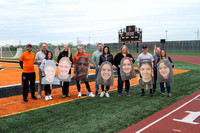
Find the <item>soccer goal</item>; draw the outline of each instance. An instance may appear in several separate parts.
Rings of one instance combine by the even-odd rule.
[[[13,54],[8,45],[0,45],[0,58],[9,58],[13,57]]]
[[[23,48],[17,48],[17,51],[14,57],[12,58],[20,58],[20,57],[23,52]]]

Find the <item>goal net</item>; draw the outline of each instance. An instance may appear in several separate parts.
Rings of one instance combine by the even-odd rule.
[[[14,57],[12,58],[20,58],[21,54],[23,53],[23,49],[21,48],[17,48],[17,51]]]
[[[4,45],[6,46],[0,46],[0,58],[12,58],[13,56],[13,54],[9,47],[10,46]]]

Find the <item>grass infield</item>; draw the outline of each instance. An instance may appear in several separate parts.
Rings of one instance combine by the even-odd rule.
[[[75,132],[73,133],[82,132],[80,133],[89,132],[93,132],[100,133],[104,132],[109,133],[118,132],[136,123],[161,110],[169,106],[194,92],[200,88],[199,78],[200,72],[200,66],[182,62],[178,62],[174,61],[175,69],[181,69],[192,70],[185,73],[179,74],[174,76],[174,83],[171,84],[171,91],[172,97],[161,97],[159,93],[159,84],[157,84],[157,93],[152,97],[149,96],[149,91],[146,90],[146,95],[143,97],[140,96],[141,91],[139,85],[133,86],[131,87],[130,91],[132,95],[131,97],[126,97],[124,90],[121,98],[117,97],[117,91],[110,92],[110,98],[102,98],[98,97],[92,98],[89,97],[72,101],[31,111],[10,116],[0,118],[0,133],[9,132],[19,132],[17,133],[26,132],[70,132],[68,133]]]

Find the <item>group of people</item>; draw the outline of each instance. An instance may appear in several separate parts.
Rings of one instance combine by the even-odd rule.
[[[28,102],[28,92],[29,82],[30,80],[31,98],[33,99],[42,98],[41,97],[41,92],[44,85],[45,95],[45,100],[51,100],[52,98],[51,91],[54,84],[60,85],[62,89],[63,98],[70,97],[69,92],[69,83],[72,79],[76,80],[76,83],[78,91],[78,97],[81,97],[83,95],[87,95],[91,97],[96,97],[99,93],[99,86],[101,86],[102,91],[99,97],[110,97],[109,92],[109,88],[113,85],[114,81],[114,68],[117,67],[118,81],[118,97],[121,97],[123,88],[123,84],[125,83],[125,90],[127,96],[131,96],[130,91],[130,79],[137,77],[134,69],[134,65],[135,61],[133,57],[129,52],[127,45],[122,45],[118,54],[114,58],[111,53],[108,46],[103,46],[102,42],[97,45],[97,49],[92,55],[92,63],[95,68],[95,95],[91,90],[88,78],[90,66],[90,60],[88,56],[84,51],[84,47],[80,46],[77,47],[77,51],[73,58],[69,47],[66,45],[63,46],[63,51],[59,55],[57,59],[59,73],[55,77],[56,69],[56,63],[53,58],[53,53],[47,50],[47,46],[45,42],[41,46],[41,51],[37,52],[36,55],[32,52],[32,45],[27,43],[27,51],[22,54],[20,58],[20,65],[23,70],[22,76],[23,94],[23,98],[24,102]],[[173,80],[173,73],[172,69],[173,65],[171,58],[167,56],[166,50],[158,48],[156,49],[156,53],[153,57],[148,51],[147,45],[143,45],[142,49],[143,53],[140,54],[137,59],[137,64],[141,79],[139,81],[141,88],[142,93],[141,96],[145,96],[145,86],[149,85],[150,91],[150,97],[156,92],[156,80],[160,81],[160,85],[162,96],[166,95],[165,94],[165,85],[168,92],[168,96],[171,96],[170,88],[170,84]],[[34,62],[38,65],[39,71],[38,94],[37,98],[35,96],[35,78]],[[81,94],[81,87],[80,85],[82,81],[85,83],[88,92],[84,94]],[[72,78],[71,74],[71,68],[74,67],[74,74]]]

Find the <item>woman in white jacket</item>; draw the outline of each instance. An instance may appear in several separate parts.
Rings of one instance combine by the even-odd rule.
[[[45,57],[42,61],[42,62],[40,66],[41,72],[42,70],[42,77],[46,76],[45,75],[45,70],[44,72],[45,65],[47,60],[52,60],[53,58],[53,53],[50,51],[48,51]],[[51,93],[50,84],[45,84],[45,100],[51,100],[52,98]]]

